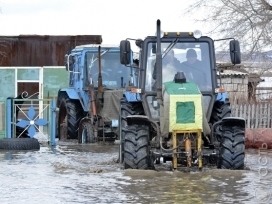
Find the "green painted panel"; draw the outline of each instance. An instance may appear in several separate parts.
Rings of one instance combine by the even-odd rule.
[[[17,80],[39,80],[39,70],[38,68],[36,69],[18,69],[17,74]]]
[[[61,88],[64,88],[69,87],[69,72],[64,68],[44,68],[43,79],[44,84],[43,85],[43,97],[44,99],[48,98],[52,98],[57,97],[58,90]]]
[[[176,123],[195,123],[195,109],[194,102],[177,102],[176,105],[176,114],[177,118],[176,119]]]
[[[0,69],[0,100],[6,100],[7,97],[15,97],[15,70],[13,69]]]

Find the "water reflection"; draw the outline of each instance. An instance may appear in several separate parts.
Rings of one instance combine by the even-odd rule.
[[[48,147],[43,147],[38,151],[0,152],[0,160],[1,164],[0,173],[0,188],[1,192],[0,203],[40,203],[130,203],[246,203],[271,203],[272,158],[272,154],[267,151],[261,155],[257,150],[247,151],[246,163],[249,170],[238,171],[211,169],[206,169],[201,172],[171,172],[165,163],[158,167],[159,171],[123,170],[121,166],[116,162],[118,155],[118,146],[112,145],[101,146],[89,145],[64,144],[52,149]],[[260,159],[260,155],[267,158],[267,164],[265,159]],[[268,170],[265,175],[263,171],[264,167]]]

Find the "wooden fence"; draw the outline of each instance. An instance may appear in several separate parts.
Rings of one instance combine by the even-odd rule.
[[[245,118],[246,122],[246,127],[249,128],[272,128],[272,110],[271,106],[272,103],[258,103],[256,104],[235,104],[231,106],[232,114],[232,116]]]

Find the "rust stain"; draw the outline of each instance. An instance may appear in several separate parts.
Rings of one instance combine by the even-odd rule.
[[[259,149],[272,149],[272,128],[263,128],[249,129],[250,128],[246,129],[245,143],[247,150],[248,148]]]
[[[42,35],[20,35],[18,36],[0,36],[0,66],[64,66],[64,55],[66,54],[77,45],[90,44],[98,44],[102,43],[102,35],[88,35],[64,36]]]

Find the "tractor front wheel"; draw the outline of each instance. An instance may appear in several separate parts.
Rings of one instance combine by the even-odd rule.
[[[124,168],[127,169],[147,169],[154,168],[154,162],[151,161],[148,149],[149,137],[149,131],[147,126],[141,125],[128,125],[126,129],[124,129]]]
[[[239,170],[244,169],[245,149],[245,130],[243,127],[237,126],[223,126],[220,131],[220,139],[219,153],[218,168],[225,169]]]
[[[87,143],[93,143],[95,142],[94,129],[92,123],[91,125],[91,121],[87,120],[86,121],[82,121],[82,123],[80,123],[80,128],[81,132],[80,133],[79,131],[78,142],[82,144]]]
[[[66,95],[59,99],[59,111],[57,129],[58,127],[58,135],[60,140],[63,139],[77,139],[78,137],[78,133],[79,123],[82,118],[83,118],[84,114],[83,108],[78,100],[73,100],[71,99]]]

